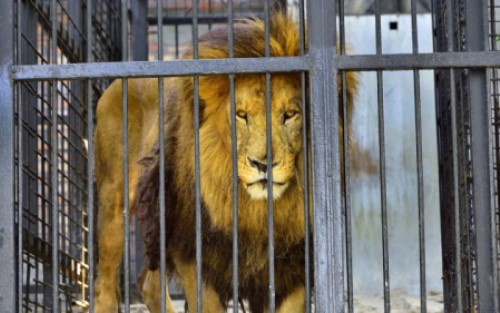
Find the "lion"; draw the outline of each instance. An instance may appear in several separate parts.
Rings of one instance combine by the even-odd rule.
[[[271,75],[272,157],[272,182],[268,181],[267,171],[266,124],[266,74],[235,74],[236,145],[237,152],[239,296],[248,302],[252,313],[266,312],[268,305],[268,201],[273,201],[274,214],[275,278],[275,302],[278,313],[305,312],[306,303],[305,278],[305,241],[303,116],[307,111],[307,103],[302,103],[301,73],[277,73]],[[204,313],[224,312],[232,295],[233,202],[231,116],[229,81],[227,75],[205,75],[199,77],[200,126],[199,131],[201,209],[202,213],[202,301]],[[175,276],[183,287],[190,311],[196,310],[197,301],[195,233],[195,139],[193,99],[195,80],[191,77],[164,77],[164,123],[165,178],[166,234],[167,279]],[[143,299],[151,312],[160,312],[160,235],[159,190],[160,168],[158,109],[158,78],[128,79],[129,200],[131,204],[130,217],[137,213],[145,245],[146,263],[139,282]],[[106,91],[98,103],[95,135],[96,155],[95,177],[98,195],[98,235],[99,259],[95,289],[95,312],[116,312],[119,304],[118,276],[123,250],[123,184],[121,80],[116,80]],[[256,18],[238,19],[234,25],[234,54],[236,58],[261,57],[265,55],[265,29],[263,21]],[[275,13],[270,19],[270,55],[280,57],[300,55],[300,33],[294,21],[283,13]],[[213,29],[199,38],[199,59],[228,58],[228,32],[226,27]],[[357,84],[355,74],[348,72],[347,76],[347,115],[350,119]],[[176,313],[167,291],[167,312]],[[189,48],[180,58],[191,59],[194,53]],[[268,188],[272,188],[272,200],[268,194]],[[339,98],[343,95],[340,83]]]

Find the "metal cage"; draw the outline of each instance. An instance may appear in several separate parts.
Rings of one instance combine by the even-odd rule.
[[[348,146],[349,136],[339,137],[339,122],[344,121],[344,130],[352,127],[341,117],[346,111],[346,96],[336,92],[339,86],[346,90],[346,71],[374,74],[376,85],[377,152],[375,162],[380,204],[381,272],[379,281],[383,295],[381,311],[390,312],[392,304],[390,242],[391,213],[387,196],[386,132],[384,128],[384,77],[387,72],[406,71],[413,76],[413,89],[414,133],[416,216],[418,261],[419,311],[427,312],[426,238],[422,142],[422,122],[421,73],[430,69],[434,76],[439,173],[441,238],[444,312],[500,312],[500,44],[500,4],[499,0],[369,1],[348,3],[344,0],[284,1],[148,0],[80,0],[14,0],[0,2],[0,10],[4,23],[0,30],[0,116],[1,172],[0,191],[3,198],[0,209],[0,306],[4,312],[78,312],[87,307],[93,310],[96,259],[95,222],[94,149],[95,105],[113,78],[122,78],[125,91],[128,78],[144,77],[193,76],[221,74],[230,77],[233,108],[235,74],[266,73],[266,107],[270,109],[271,75],[275,73],[301,73],[302,98],[311,105],[304,121],[304,140],[310,152],[310,176],[305,178],[304,196],[313,206],[313,233],[306,240],[306,269],[306,312],[357,312],[353,276],[353,232],[351,166],[354,156]],[[252,58],[198,59],[177,61],[184,40],[196,48],[198,35],[216,25],[228,25],[230,41],[235,17],[253,16],[267,22],[272,10],[287,10],[295,15],[302,34],[300,56]],[[129,220],[129,202],[124,198],[125,249],[122,273],[123,310],[129,313],[135,300],[135,281],[141,266],[141,240],[133,220]],[[381,24],[383,14],[388,12],[407,12],[411,22],[411,52],[390,54],[384,51]],[[358,3],[373,19],[374,52],[370,54],[352,54],[346,46],[346,15],[359,13],[355,7]],[[197,181],[195,190],[197,226],[196,236],[198,300],[201,296],[201,228],[202,202],[199,181],[199,151],[196,145]],[[433,52],[420,52],[417,15],[422,12],[432,13]],[[268,201],[269,264],[276,262],[273,240],[273,201]],[[269,266],[269,312],[277,311],[275,300],[274,267]],[[238,300],[238,281],[234,279],[233,299]],[[237,274],[237,244],[232,256]],[[195,135],[199,130],[199,115],[195,114]],[[194,109],[199,111],[199,99],[195,94]],[[273,148],[268,144],[268,167]],[[160,206],[160,216],[165,215],[165,206]],[[309,260],[309,249],[313,247],[313,258]],[[124,144],[123,154],[127,156],[128,146]],[[172,291],[181,300],[182,292]],[[130,187],[125,183],[124,191],[127,195]],[[128,108],[125,96],[122,108]],[[199,300],[197,312],[203,311]],[[160,292],[164,304],[166,295]]]

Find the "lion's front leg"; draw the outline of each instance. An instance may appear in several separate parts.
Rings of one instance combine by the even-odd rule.
[[[305,313],[305,303],[306,295],[304,286],[299,286],[293,290],[290,294],[286,296],[277,309],[277,313]]]
[[[174,263],[180,278],[181,283],[184,289],[188,305],[189,312],[193,313],[197,312],[197,293],[196,270],[196,264],[194,261],[186,263],[178,258],[174,258]],[[223,306],[219,295],[212,286],[205,283],[203,283],[202,290],[202,301],[203,313],[218,313],[225,312],[224,306]]]

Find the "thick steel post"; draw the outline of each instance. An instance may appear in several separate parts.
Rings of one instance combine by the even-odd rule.
[[[496,298],[498,285],[496,271],[496,251],[494,223],[494,211],[492,205],[492,194],[491,181],[492,177],[491,150],[491,134],[490,130],[491,116],[490,94],[491,90],[486,68],[481,69],[471,69],[469,73],[469,90],[471,141],[472,174],[473,182],[472,190],[473,194],[472,207],[475,225],[475,238],[477,277],[477,308],[479,313],[494,312],[499,312],[498,299]],[[466,13],[466,24],[467,46],[469,51],[483,51],[487,49],[489,32],[488,21],[487,1],[467,0]]]
[[[465,179],[459,179],[461,173],[467,173],[463,169],[463,158],[459,157],[464,149],[462,144],[464,136],[458,121],[462,121],[458,112],[462,112],[464,106],[457,95],[461,85],[460,72],[450,69],[436,70],[436,112],[438,128],[439,167],[440,187],[441,228],[444,304],[445,312],[461,312],[470,305],[470,296],[464,292],[462,286],[467,286],[470,278],[462,273],[465,264],[468,264],[469,258],[462,256],[467,255],[469,241],[461,237],[461,220],[463,220],[462,208],[468,208],[464,193],[468,198],[468,193],[464,192],[466,183]],[[462,36],[459,30],[455,31],[457,18],[457,4],[450,0],[438,0],[433,2],[434,26],[436,30],[435,41],[435,50],[442,53],[458,51],[456,42],[462,42],[458,37]]]
[[[440,166],[442,225],[445,312],[461,312],[477,310],[481,312],[498,312],[496,264],[493,258],[496,256],[494,241],[491,181],[492,170],[490,157],[491,145],[490,135],[491,109],[489,102],[489,88],[486,68],[478,68],[463,65],[469,70],[437,71],[438,116],[440,151]],[[487,1],[461,0],[457,2],[449,0],[439,0],[434,3],[435,25],[437,31],[436,44],[437,51],[455,51],[461,53],[484,53],[488,46]]]
[[[14,222],[14,129],[13,82],[10,76],[11,67],[13,63],[14,51],[14,1],[0,1],[0,8],[1,16],[3,24],[0,28],[0,38],[2,42],[0,45],[0,95],[0,120],[2,121],[0,129],[0,171],[2,174],[2,179],[0,179],[0,192],[2,199],[0,203],[0,251],[0,305],[2,312],[16,312],[15,298],[16,288],[16,268]]]
[[[341,180],[338,107],[337,78],[337,70],[334,66],[334,58],[336,54],[336,9],[334,1],[317,0],[308,2],[309,40],[309,50],[311,69],[310,73],[311,103],[310,126],[311,125],[313,199],[314,225],[314,259],[315,307],[316,312],[344,312],[343,285],[342,209],[340,184]]]

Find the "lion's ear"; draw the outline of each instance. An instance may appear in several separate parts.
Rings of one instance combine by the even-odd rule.
[[[225,75],[212,75],[208,76],[201,76],[199,79],[199,86],[200,108],[201,111],[203,105],[203,116],[205,117],[210,115],[216,111],[221,104],[225,103],[226,100],[229,94],[229,78]]]

